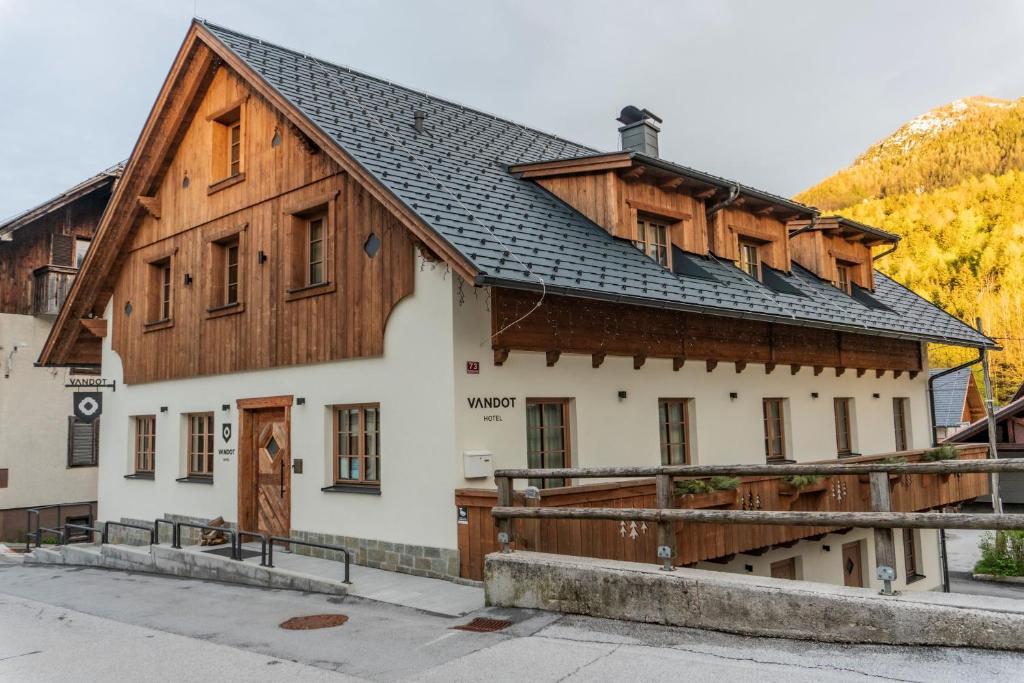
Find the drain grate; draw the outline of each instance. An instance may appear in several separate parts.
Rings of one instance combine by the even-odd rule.
[[[493,632],[505,629],[513,623],[509,620],[478,617],[468,623],[452,627],[454,629],[475,632]]]
[[[287,620],[279,625],[280,628],[288,630],[308,630],[326,628],[342,625],[347,622],[348,616],[341,614],[322,614],[309,616],[295,617]]]

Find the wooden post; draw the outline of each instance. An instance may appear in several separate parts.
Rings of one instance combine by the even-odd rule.
[[[889,595],[893,594],[891,582],[896,578],[896,554],[892,528],[874,528],[874,535],[876,562],[876,578],[883,579],[883,587],[882,594]],[[885,472],[873,472],[869,475],[870,487],[871,506],[873,512],[891,512],[891,501],[889,485],[889,475]]]
[[[980,351],[982,364],[984,390],[985,394],[984,399],[987,421],[989,444],[989,459],[998,459],[996,424],[994,413],[994,402],[987,348],[982,347]],[[1002,514],[1003,510],[999,487],[999,476],[997,472],[990,473],[992,505],[994,514]],[[981,317],[976,317],[976,326],[979,333],[984,334]]]
[[[671,519],[657,522],[657,551],[658,557],[663,563],[662,570],[667,571],[674,571],[673,560],[676,556],[676,533],[675,524]],[[674,509],[675,505],[674,485],[672,475],[657,475],[656,480],[656,507],[661,510]]]
[[[513,503],[513,479],[506,477],[496,477],[497,495],[497,504],[501,507],[511,507]],[[502,547],[502,552],[507,553],[511,552],[513,520],[508,518],[498,520],[498,540]]]

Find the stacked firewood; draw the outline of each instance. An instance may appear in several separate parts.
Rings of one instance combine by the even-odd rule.
[[[212,530],[203,530],[201,537],[200,545],[204,546],[219,545],[227,542],[227,537],[222,531]],[[217,517],[209,522],[207,526],[218,527],[224,527],[224,521],[222,517]]]

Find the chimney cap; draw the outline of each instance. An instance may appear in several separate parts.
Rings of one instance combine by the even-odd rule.
[[[641,109],[632,105],[628,105],[621,110],[617,121],[625,125],[638,123],[647,119],[652,119],[658,123],[662,123],[662,119],[652,112],[646,109]]]

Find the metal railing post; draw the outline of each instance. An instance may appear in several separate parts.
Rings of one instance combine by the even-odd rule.
[[[884,595],[893,595],[892,583],[896,578],[896,555],[893,531],[889,528],[875,528],[873,532],[874,536],[876,563],[876,577],[884,582],[881,592]],[[891,499],[888,472],[872,472],[869,476],[872,512],[891,512]]]
[[[497,495],[497,505],[504,507],[511,507],[513,503],[513,480],[508,477],[496,477]],[[513,540],[513,536],[512,532],[514,520],[508,518],[498,520],[498,541],[502,548],[502,553],[507,553],[511,552],[511,544]]]
[[[663,562],[662,571],[674,571],[673,560],[676,555],[676,534],[675,523],[670,520],[657,521],[657,556]],[[656,506],[659,510],[674,509],[675,501],[672,476],[663,474],[656,477]]]

